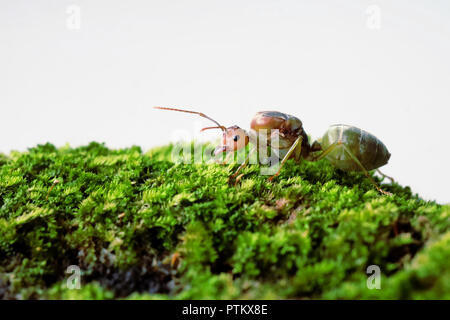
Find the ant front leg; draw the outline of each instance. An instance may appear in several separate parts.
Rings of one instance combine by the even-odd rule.
[[[235,182],[235,186],[238,183],[243,175],[244,174],[242,174],[238,176],[239,172],[245,167],[248,165],[249,161],[251,155],[255,152],[256,148],[252,148],[249,153],[246,157],[245,161],[241,164],[235,172],[229,177],[228,181],[229,183],[234,179],[236,178]]]
[[[282,168],[286,162],[290,157],[295,150],[296,159],[300,159],[303,137],[299,136],[295,141],[287,153],[282,160],[277,172],[267,180],[271,182],[275,177],[277,177],[280,173]]]

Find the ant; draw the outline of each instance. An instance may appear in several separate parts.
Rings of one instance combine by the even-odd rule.
[[[339,124],[330,126],[319,142],[315,140],[311,145],[301,123],[297,117],[277,111],[259,111],[252,119],[249,133],[237,126],[233,126],[226,128],[213,119],[200,112],[166,107],[155,107],[153,108],[196,114],[213,122],[217,125],[204,128],[200,131],[211,129],[221,129],[223,133],[222,144],[215,149],[215,155],[234,152],[243,148],[249,143],[250,137],[267,131],[267,145],[271,145],[271,141],[275,139],[279,140],[278,153],[282,159],[277,172],[269,178],[269,182],[277,177],[286,161],[292,157],[299,163],[302,159],[310,161],[317,161],[326,157],[333,166],[347,172],[354,171],[362,171],[380,193],[387,195],[393,195],[380,188],[367,171],[376,169],[381,175],[395,181],[377,169],[386,164],[391,156],[383,142],[370,133],[354,126]],[[229,180],[236,179],[236,184],[242,175],[238,176],[239,172],[249,163],[250,153]],[[280,151],[284,153],[282,157]]]

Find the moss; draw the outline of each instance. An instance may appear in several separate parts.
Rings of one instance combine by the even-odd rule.
[[[353,298],[357,299],[450,298],[450,206],[422,200],[408,188],[395,184],[383,184],[384,189],[393,193],[392,198],[378,194],[363,174],[337,171],[325,160],[316,163],[288,161],[280,176],[271,184],[260,174],[258,165],[248,166],[240,183],[236,186],[228,184],[228,177],[238,165],[174,163],[170,161],[172,146],[156,148],[144,154],[139,147],[111,151],[102,144],[92,143],[87,146],[76,148],[64,147],[59,149],[50,144],[40,145],[25,152],[0,155],[0,298],[11,299],[43,298],[48,299],[208,299]],[[381,270],[381,290],[368,290],[366,269],[370,265],[378,265]],[[81,270],[81,290],[67,289],[67,268],[76,264]]]

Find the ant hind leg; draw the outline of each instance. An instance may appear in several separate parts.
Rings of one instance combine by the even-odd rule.
[[[343,144],[342,145],[342,146],[344,149],[352,159],[360,168],[366,176],[380,193],[383,193],[381,194],[392,196],[392,193],[382,190],[373,179],[365,168],[352,152]]]
[[[390,183],[395,183],[395,180],[391,177],[385,174],[378,169],[376,169],[379,174],[385,178],[387,178],[392,182]]]

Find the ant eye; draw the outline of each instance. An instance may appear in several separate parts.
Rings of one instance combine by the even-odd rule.
[[[239,135],[235,135],[233,138],[234,141],[238,141],[240,137]]]

